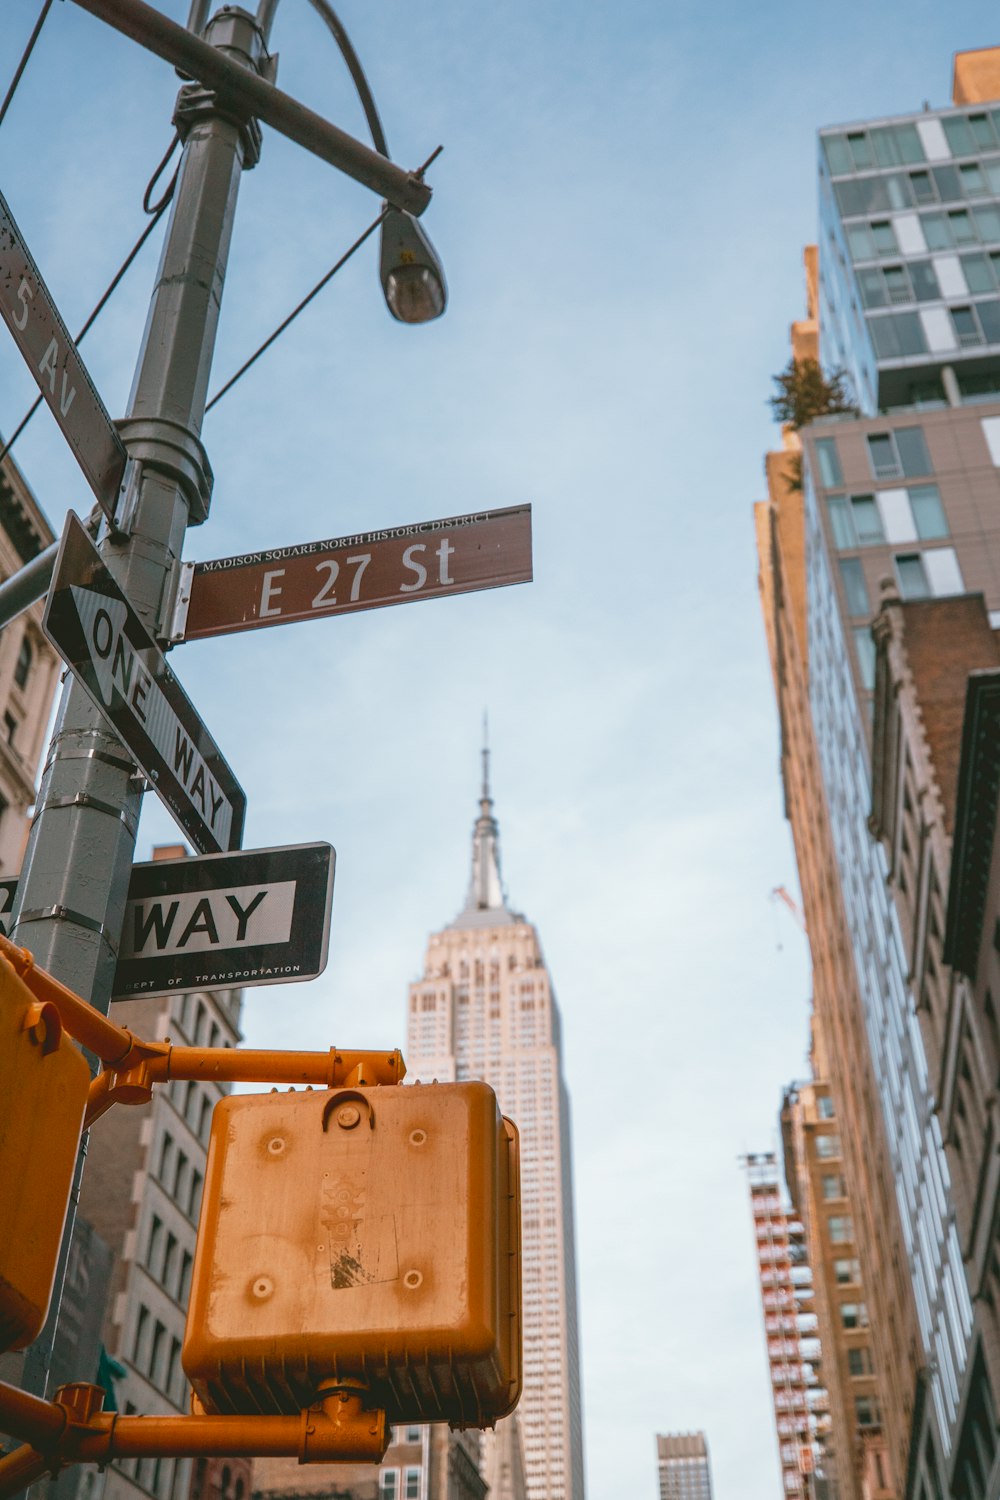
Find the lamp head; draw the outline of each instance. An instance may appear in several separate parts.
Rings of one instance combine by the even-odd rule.
[[[381,226],[380,277],[389,310],[397,320],[413,324],[431,321],[444,313],[447,301],[447,291],[443,268],[434,247],[417,219],[403,210],[390,208]]]

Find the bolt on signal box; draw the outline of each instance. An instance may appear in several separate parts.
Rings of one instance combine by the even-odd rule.
[[[383,1410],[391,1423],[447,1421],[456,1426],[488,1427],[514,1409],[521,1387],[520,1203],[517,1130],[502,1117],[493,1091],[484,1083],[368,1087],[228,1097],[214,1112],[182,1362],[199,1402],[208,1413],[294,1414],[309,1406],[321,1385],[342,1381],[365,1389],[365,1405]]]

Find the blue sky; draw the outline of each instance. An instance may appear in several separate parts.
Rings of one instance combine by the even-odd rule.
[[[590,1500],[655,1496],[654,1431],[706,1429],[718,1500],[774,1498],[779,1484],[741,1152],[774,1146],[781,1086],[805,1071],[809,982],[802,937],[768,892],[796,881],[778,784],[776,724],[756,591],[751,503],[763,494],[762,453],[777,439],[765,401],[803,303],[800,247],[815,235],[815,130],[821,125],[947,103],[953,51],[998,42],[994,7],[968,0],[817,7],[637,1],[571,7],[515,0],[498,7],[341,2],[341,14],[368,72],[395,159],[415,167],[441,142],[426,225],[446,264],[452,302],[444,320],[416,330],[393,323],[383,306],[372,246],[362,250],[259,366],[207,417],[204,435],[217,480],[211,519],[189,535],[187,556],[200,559],[502,505],[534,505],[534,584],[187,645],[172,663],[248,792],[247,847],[328,839],[339,851],[330,966],[319,982],[247,993],[247,1040],[269,1046],[394,1045],[404,1041],[406,983],[420,973],[426,935],[453,917],[465,894],[483,708],[490,712],[496,803],[510,898],[538,926],[563,1010],[566,1074],[573,1102],[586,1449]],[[79,326],[142,226],[141,193],[168,140],[176,80],[170,68],[63,0],[55,6],[0,136],[0,185],[71,329]],[[378,204],[321,163],[266,130],[261,164],[243,180],[212,389],[217,387],[371,220]],[[335,47],[305,0],[282,0],[274,33],[281,87],[362,137],[363,119]],[[155,266],[157,234],[82,349],[111,414],[123,414]],[[38,414],[15,453],[57,530],[68,505],[85,515],[89,493],[47,411]],[[0,430],[12,430],[34,393],[12,342],[0,337]],[[0,85],[4,88],[38,9],[36,0],[5,0]],[[152,803],[143,815],[139,849],[176,838],[170,819]],[[187,0],[159,0],[161,9],[184,21]]]

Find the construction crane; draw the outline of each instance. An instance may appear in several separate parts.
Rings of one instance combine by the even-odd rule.
[[[779,885],[771,890],[769,899],[781,901],[788,909],[803,934],[807,936],[807,929],[804,916],[797,902],[783,885]],[[780,951],[781,944],[779,939],[778,946]]]

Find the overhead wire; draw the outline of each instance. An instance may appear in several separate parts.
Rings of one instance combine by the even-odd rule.
[[[3,101],[0,105],[0,125],[1,125],[12,101],[19,83],[26,67],[52,5],[52,0],[45,0]]]
[[[258,348],[216,393],[207,403],[205,409],[206,414],[215,406],[291,324],[333,277],[383,222],[390,210],[387,204],[375,219]]]
[[[154,203],[150,202],[154,189],[178,145],[179,137],[175,133],[170,145],[154,171],[145,189],[142,202],[143,211],[151,217],[88,316],[74,340],[77,345],[81,343],[160,221],[173,196],[178,174],[176,169],[161,197]],[[43,402],[43,397],[39,395],[15,429],[12,435],[0,449],[0,464],[4,460]]]
[[[380,213],[253,353],[206,403],[206,414],[226,395],[288,328],[384,221],[392,209],[385,203]],[[151,177],[143,197],[143,210],[152,217],[84,324],[75,341],[81,342],[149,237],[171,199],[177,179],[176,171],[157,204],[151,204],[152,193],[179,142],[177,133]],[[335,37],[359,94],[376,149],[388,158],[389,152],[378,111],[359,60],[343,26],[328,0],[310,1]],[[0,111],[1,124],[52,3],[45,0],[40,14]],[[43,402],[39,395],[0,452],[1,463]],[[421,177],[440,152],[439,147],[415,175]]]

